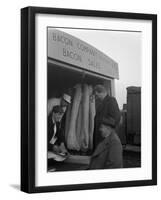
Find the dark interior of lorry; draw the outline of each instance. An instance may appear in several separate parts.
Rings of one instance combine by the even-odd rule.
[[[94,73],[94,75],[87,73],[84,71],[76,70],[72,68],[65,68],[64,66],[48,63],[48,73],[47,77],[48,83],[48,99],[54,97],[59,97],[62,93],[66,91],[70,88],[74,87],[77,83],[81,83],[81,84],[85,83],[90,84],[94,86],[98,84],[104,84],[105,80],[105,79],[98,77]]]

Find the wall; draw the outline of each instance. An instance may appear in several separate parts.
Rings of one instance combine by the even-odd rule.
[[[40,1],[30,0],[16,0],[14,1],[7,0],[1,1],[0,24],[1,22],[0,41],[0,50],[1,54],[0,65],[0,87],[1,91],[0,106],[1,135],[0,146],[0,156],[1,160],[0,171],[0,186],[1,194],[0,192],[1,199],[22,199],[26,200],[33,199],[49,199],[67,199],[96,199],[100,198],[132,200],[146,198],[147,200],[154,199],[160,199],[161,191],[160,185],[153,187],[124,188],[120,189],[97,190],[76,192],[53,193],[43,194],[39,194],[29,195],[18,191],[20,179],[19,173],[20,169],[20,95],[20,23],[20,8],[30,5],[35,6],[45,6],[70,8],[85,9],[118,11],[133,12],[156,13],[158,14],[158,21],[160,21],[161,15],[161,7],[158,0],[148,0],[150,1],[142,0],[143,1],[137,0],[133,1],[123,0],[118,1],[114,0],[110,1],[106,0],[99,1],[93,0],[83,0],[79,1],[71,0],[66,1],[62,0],[49,1],[49,0]],[[158,142],[160,138],[161,123],[158,123]],[[160,121],[160,105],[158,105],[158,116]],[[158,102],[161,102],[161,97],[159,92],[158,97]],[[161,168],[161,164],[159,159],[157,168]],[[161,145],[158,145],[158,151],[161,152]],[[160,26],[158,29],[158,35],[160,35]],[[161,80],[158,80],[158,85],[161,85]],[[159,180],[159,184],[161,175],[158,172]],[[158,74],[160,75],[160,70],[158,67]],[[158,53],[161,50],[159,45]],[[158,43],[161,41],[158,38]]]

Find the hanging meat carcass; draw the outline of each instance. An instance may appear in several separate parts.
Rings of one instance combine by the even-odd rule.
[[[79,108],[81,100],[82,95],[81,86],[82,85],[78,84],[75,87],[75,93],[73,99],[70,115],[69,125],[69,129],[67,125],[66,129],[67,128],[66,138],[67,148],[71,150],[75,150],[79,151],[80,149],[80,147],[76,133],[76,124]]]
[[[71,114],[71,110],[72,106],[73,105],[69,104],[66,112],[65,125],[65,141],[67,142],[68,135],[70,122]]]
[[[82,104],[82,120],[81,137],[81,150],[86,152],[88,150],[89,142],[89,88],[87,84],[84,84],[83,87]]]
[[[89,93],[90,97],[89,104],[89,149],[92,150],[93,148],[93,141],[94,125],[94,119],[96,112],[95,103],[95,99],[93,95],[92,96],[93,90],[92,86],[89,86]]]
[[[81,146],[81,136],[82,122],[82,99],[79,106],[79,108],[76,124],[76,134],[80,148]]]

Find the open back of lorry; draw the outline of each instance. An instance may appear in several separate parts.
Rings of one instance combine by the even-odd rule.
[[[73,88],[78,83],[91,85],[94,86],[97,84],[103,84],[111,94],[113,97],[115,94],[114,80],[119,79],[118,64],[112,59],[94,47],[79,39],[71,35],[61,31],[54,28],[47,28],[48,36],[47,69],[47,73],[48,99],[53,97],[57,97],[69,88]],[[72,154],[65,162],[78,163],[82,163],[89,164],[90,155],[80,155],[78,151],[78,155]]]

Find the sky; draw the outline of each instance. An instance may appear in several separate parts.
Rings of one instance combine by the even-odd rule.
[[[119,80],[115,80],[115,84],[116,98],[118,102],[120,109],[122,109],[123,104],[126,103],[127,93],[126,88],[130,86],[141,86],[141,51],[142,53],[141,44],[141,32],[129,32],[119,31],[99,30],[95,30],[73,29],[62,29],[58,29],[61,30],[74,36],[88,43],[104,53],[110,57],[118,63],[119,71]]]

